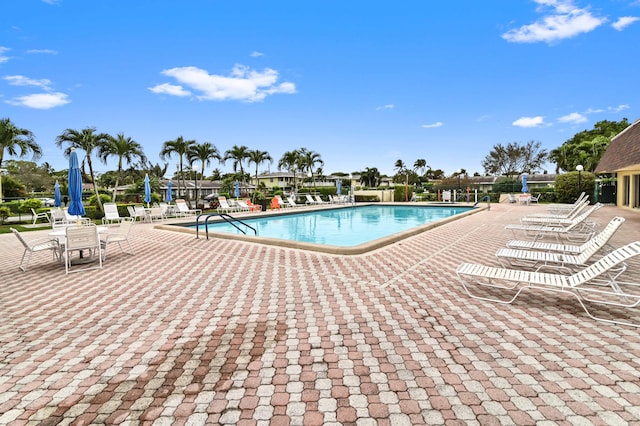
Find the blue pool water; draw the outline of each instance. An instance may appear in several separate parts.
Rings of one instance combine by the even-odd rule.
[[[241,219],[246,223],[256,229],[258,236],[295,241],[343,247],[352,247],[407,230],[438,220],[450,217],[470,210],[470,207],[442,206],[404,206],[382,205],[367,205],[347,208],[317,210],[284,215],[270,215],[252,219]],[[236,228],[227,223],[208,223],[208,232],[242,234]],[[205,227],[201,223],[199,232],[205,232]],[[250,235],[254,235],[252,231],[241,226]]]

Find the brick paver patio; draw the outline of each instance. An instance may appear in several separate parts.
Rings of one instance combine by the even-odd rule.
[[[503,228],[527,213],[546,210],[544,206],[493,205],[490,209],[361,256],[337,256],[237,241],[196,239],[191,235],[154,229],[151,224],[136,224],[131,239],[136,255],[125,255],[112,246],[103,269],[65,275],[64,268],[45,255],[35,256],[25,274],[17,268],[23,251],[14,235],[0,234],[0,424],[22,425],[113,424],[198,425],[202,424],[277,425],[541,424],[614,425],[640,423],[640,329],[599,323],[588,318],[575,299],[555,293],[526,292],[512,306],[473,301],[463,291],[454,270],[463,260],[498,265],[493,253],[512,236]],[[606,206],[593,215],[601,226],[616,214],[628,219],[612,240],[613,246],[640,239],[640,214]],[[30,238],[47,235],[45,230],[26,234]]]

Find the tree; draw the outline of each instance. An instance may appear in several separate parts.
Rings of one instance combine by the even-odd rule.
[[[32,161],[36,161],[41,157],[42,153],[41,147],[35,142],[35,138],[31,131],[17,127],[11,122],[9,118],[4,118],[0,120],[0,169],[2,166],[5,150],[9,156],[17,156],[21,158],[25,157],[30,150],[33,154]]]
[[[140,144],[129,137],[125,137],[124,133],[121,132],[115,137],[110,136],[109,138],[97,147],[98,156],[105,165],[109,156],[114,156],[118,158],[115,184],[113,188],[112,201],[115,202],[116,200],[117,189],[122,175],[123,165],[124,162],[131,164],[138,158],[141,162],[146,161],[146,157]]]
[[[516,142],[508,143],[505,147],[501,144],[494,145],[493,150],[485,158],[481,163],[486,173],[493,175],[517,176],[524,172],[531,173],[537,172],[547,159],[548,155],[547,151],[541,148],[541,142],[531,141],[523,146]]]
[[[576,165],[583,165],[585,171],[593,172],[612,139],[630,125],[626,117],[619,122],[605,120],[595,123],[594,129],[581,131],[563,143],[560,147],[555,149],[550,152],[549,159],[556,163],[556,172],[562,171],[575,171]]]
[[[408,170],[404,162],[400,159],[397,159],[394,165],[394,169],[397,170],[397,175],[400,176],[404,176],[405,182],[405,201],[408,202],[408,181],[409,175]]]
[[[427,164],[425,159],[417,159],[414,163],[413,168],[416,172],[420,171],[420,176],[423,176],[427,167]]]
[[[39,192],[47,192],[52,193],[55,181],[50,172],[50,166],[46,163],[40,166],[38,166],[35,162],[27,161],[10,160],[5,163],[8,173],[23,184],[25,185],[25,188],[28,193]]]
[[[103,206],[99,195],[98,188],[93,169],[91,155],[93,150],[106,143],[112,137],[106,133],[96,133],[96,128],[92,127],[88,127],[80,131],[72,129],[67,129],[60,135],[56,139],[56,144],[60,149],[65,142],[70,145],[64,151],[65,158],[69,156],[72,149],[80,149],[85,151],[85,161],[89,168],[91,182],[97,199],[97,204],[100,211],[103,212]]]
[[[201,175],[204,179],[204,173],[205,167],[211,165],[211,160],[215,159],[220,161],[220,154],[216,146],[208,142],[205,142],[201,144],[196,144],[191,146],[188,153],[188,157],[191,164],[195,161],[200,161],[201,165]],[[196,180],[196,201],[199,197],[198,196],[197,177]]]
[[[291,173],[293,173],[294,179],[294,190],[297,189],[297,170],[298,164],[299,154],[297,150],[289,151],[284,153],[278,163],[278,169],[280,170],[285,169]]]
[[[381,175],[378,169],[374,167],[371,168],[367,167],[364,171],[360,172],[360,182],[364,185],[368,187],[377,187],[379,184]]]
[[[177,193],[180,198],[180,181],[182,180],[182,185],[184,189],[183,196],[186,191],[186,184],[184,178],[184,170],[183,172],[184,161],[189,151],[191,146],[195,144],[195,140],[185,140],[181,135],[179,137],[173,140],[165,141],[159,154],[163,162],[166,158],[170,158],[174,154],[178,156],[179,163],[178,164],[179,172]]]
[[[300,168],[303,173],[306,171],[311,174],[315,189],[315,180],[314,178],[315,174],[314,170],[317,165],[323,166],[325,164],[321,158],[320,154],[314,151],[302,148],[298,151]]]
[[[249,154],[248,147],[243,145],[241,146],[235,145],[230,149],[224,152],[224,156],[222,160],[223,163],[229,160],[233,160],[233,167],[234,173],[238,173],[238,168],[239,170],[240,176],[244,184],[244,178],[245,174],[243,164],[246,159],[248,159]]]
[[[259,185],[258,172],[259,165],[265,162],[273,163],[273,159],[267,151],[255,150],[249,150],[248,153],[248,164],[254,163],[256,167],[255,170],[256,187],[260,186]]]

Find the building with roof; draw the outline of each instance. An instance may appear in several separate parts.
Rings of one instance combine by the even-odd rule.
[[[616,183],[616,189],[615,200],[618,207],[633,209],[640,208],[640,118],[617,135],[611,140],[610,144],[602,157],[595,170],[595,174],[602,175],[607,174],[614,178]]]

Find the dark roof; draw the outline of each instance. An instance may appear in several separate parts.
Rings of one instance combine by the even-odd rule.
[[[595,170],[595,173],[609,173],[640,165],[640,118],[613,138],[610,144],[602,157]]]

